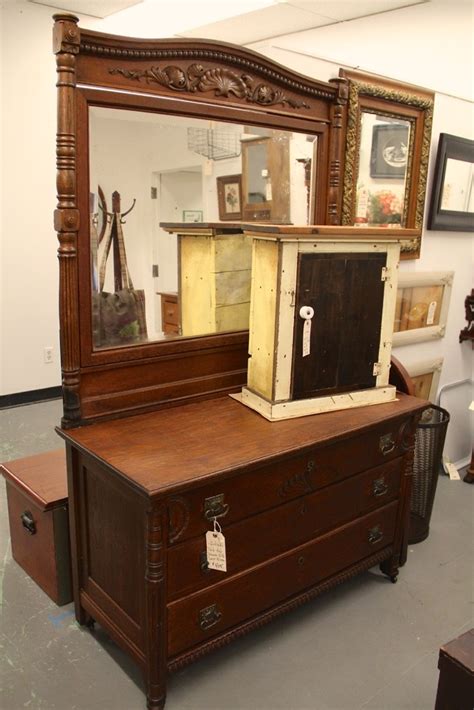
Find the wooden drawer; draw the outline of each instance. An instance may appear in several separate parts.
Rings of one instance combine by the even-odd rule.
[[[174,602],[168,604],[168,654],[173,656],[255,615],[343,570],[347,567],[393,543],[398,504],[394,502],[319,538],[296,548],[272,560],[206,589]]]
[[[402,458],[392,461],[351,478],[234,524],[223,528],[226,541],[227,573],[206,569],[205,535],[171,548],[168,554],[168,599],[174,599],[220,581],[224,578],[274,557],[323,533],[387,503],[397,498],[399,494]]]
[[[177,302],[166,299],[162,303],[163,314],[164,318],[164,322],[169,324],[178,325],[179,321],[179,307]]]
[[[396,458],[403,453],[402,441],[404,420],[394,420],[353,438],[311,450],[307,453],[295,457],[279,459],[258,468],[253,468],[234,477],[198,488],[186,494],[169,500],[170,520],[169,543],[180,542],[204,534],[209,528],[209,522],[215,513],[219,521],[226,527],[235,522],[302,496]]]

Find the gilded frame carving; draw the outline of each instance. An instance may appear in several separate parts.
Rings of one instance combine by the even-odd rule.
[[[359,161],[360,139],[360,120],[361,112],[380,113],[392,118],[400,118],[411,125],[407,164],[407,176],[405,192],[405,219],[404,228],[420,229],[420,236],[413,239],[402,241],[402,259],[419,258],[421,243],[421,230],[423,222],[434,101],[432,93],[409,85],[376,78],[360,72],[354,72],[341,69],[339,75],[349,81],[349,93],[346,118],[346,144],[343,185],[342,224],[351,226],[355,221],[355,198]]]

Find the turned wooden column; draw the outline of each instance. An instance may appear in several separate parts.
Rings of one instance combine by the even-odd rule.
[[[146,669],[147,709],[152,710],[163,710],[166,698],[167,652],[166,601],[166,561],[165,538],[168,519],[166,505],[161,505],[147,511],[146,550],[146,570],[145,574],[146,594],[145,608],[146,628]]]
[[[76,183],[76,165],[75,72],[76,56],[79,52],[80,32],[77,26],[78,18],[71,15],[58,14],[54,16],[55,23],[53,31],[53,50],[57,58],[57,78],[58,100],[57,129],[57,207],[54,218],[55,228],[58,234],[59,245],[58,252],[60,275],[60,335],[63,397],[64,407],[63,426],[69,426],[80,419],[79,378],[80,352],[78,287],[77,240],[79,225],[79,212],[77,208]]]
[[[334,102],[331,108],[331,118],[328,181],[328,194],[326,223],[329,225],[341,225],[342,196],[344,160],[344,141],[345,131],[343,130],[345,121],[345,107],[347,103],[348,91],[348,83],[346,79],[336,78],[329,81],[337,88],[337,94]]]

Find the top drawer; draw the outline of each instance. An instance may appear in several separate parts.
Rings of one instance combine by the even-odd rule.
[[[304,454],[284,459],[278,459],[221,481],[216,481],[179,496],[173,496],[168,501],[170,522],[169,537],[170,544],[201,535],[208,530],[214,516],[223,524],[228,525],[249,516],[274,507],[388,461],[403,453],[403,429],[406,419],[384,422],[381,426],[354,437],[312,450]]]

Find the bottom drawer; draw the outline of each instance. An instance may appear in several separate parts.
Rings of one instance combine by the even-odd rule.
[[[320,582],[392,543],[394,538],[398,505],[396,501],[347,525],[298,547],[264,564],[168,605],[168,654],[173,656],[273,606],[283,600]]]

